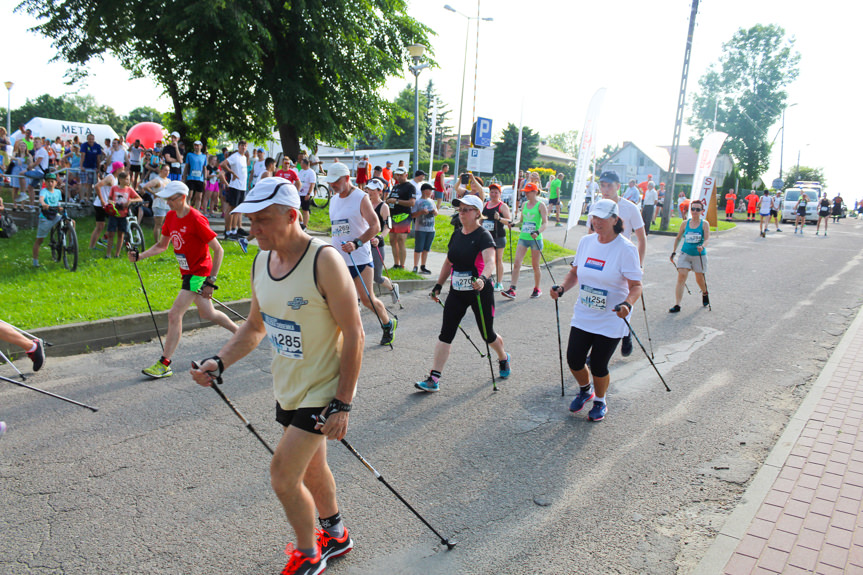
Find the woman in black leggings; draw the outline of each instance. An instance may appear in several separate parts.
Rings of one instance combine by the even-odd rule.
[[[427,379],[416,383],[414,387],[427,392],[439,392],[439,381],[459,325],[468,308],[473,310],[480,332],[498,356],[500,377],[505,380],[510,374],[510,355],[505,352],[503,340],[493,329],[494,306],[493,287],[489,277],[494,270],[495,254],[495,243],[490,233],[481,226],[483,204],[477,196],[467,195],[462,198],[453,200],[453,206],[458,209],[461,227],[453,232],[449,243],[447,257],[440,271],[438,282],[429,295],[437,301],[442,289],[442,284],[449,278],[452,284],[444,305],[443,322],[434,355],[433,366]],[[478,295],[482,305],[482,314],[479,307]]]
[[[596,233],[584,236],[579,243],[574,264],[561,285],[551,287],[550,296],[555,300],[571,289],[578,288],[567,352],[567,363],[580,387],[580,392],[570,405],[570,411],[578,413],[591,398],[594,402],[588,416],[589,421],[601,421],[607,413],[606,394],[610,384],[608,365],[620,339],[630,332],[622,318],[630,317],[633,303],[637,302],[642,292],[642,274],[637,247],[622,235],[623,224],[618,214],[618,204],[612,200],[602,199],[591,206],[588,220]],[[585,363],[589,352],[590,356],[589,374]]]

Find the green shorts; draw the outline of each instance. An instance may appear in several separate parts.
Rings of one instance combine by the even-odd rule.
[[[190,291],[195,293],[199,292],[207,278],[205,276],[187,275],[182,275],[182,285],[180,289]]]

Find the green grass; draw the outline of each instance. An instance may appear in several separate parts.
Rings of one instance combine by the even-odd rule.
[[[712,226],[710,231],[723,231],[732,229],[736,226],[736,222],[728,222],[723,219],[720,219],[717,226]],[[683,220],[678,217],[671,217],[669,224],[668,231],[676,234]],[[650,227],[651,231],[662,231],[660,227],[661,222],[661,218],[657,217],[652,226]],[[580,219],[582,221],[587,221],[587,215],[583,215]]]
[[[129,263],[123,252],[121,259],[103,259],[104,249],[88,250],[88,242],[95,223],[92,217],[78,219],[77,229],[80,248],[77,272],[68,272],[61,263],[53,263],[46,239],[40,252],[40,269],[31,266],[31,251],[37,230],[20,230],[13,238],[0,240],[0,299],[3,303],[3,319],[26,329],[74,323],[148,312],[147,306],[133,264]],[[180,287],[180,276],[173,250],[169,249],[159,256],[146,259],[138,264],[152,307],[156,311],[169,309]],[[236,242],[224,242],[225,256],[219,275],[219,290],[215,296],[224,301],[250,297],[250,269],[257,248],[249,245],[249,255],[244,255]],[[152,228],[144,230],[148,244],[152,244]]]

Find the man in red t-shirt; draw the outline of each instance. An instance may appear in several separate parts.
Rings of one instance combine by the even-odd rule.
[[[168,314],[168,325],[162,357],[154,365],[141,371],[146,375],[155,379],[172,376],[171,357],[177,348],[182,332],[182,318],[189,305],[194,302],[202,319],[219,325],[234,333],[239,327],[223,313],[214,309],[211,299],[224,253],[215,233],[210,227],[207,218],[187,204],[188,188],[182,181],[171,181],[157,196],[166,200],[170,208],[162,227],[161,237],[158,243],[142,253],[131,250],[127,253],[131,263],[163,253],[171,242],[182,278],[181,288]],[[213,254],[211,259],[210,248]]]
[[[435,174],[434,183],[434,193],[437,209],[440,210],[442,201],[444,196],[445,188],[444,181],[449,169],[449,164],[443,164],[440,170]]]
[[[750,194],[744,198],[747,202],[747,221],[755,221],[755,216],[757,209],[757,204],[759,200],[759,196],[754,193],[754,191],[750,191]]]
[[[726,205],[725,203],[726,220],[730,221],[733,220],[733,216],[737,200],[737,197],[733,189],[729,189],[727,194],[725,195]]]

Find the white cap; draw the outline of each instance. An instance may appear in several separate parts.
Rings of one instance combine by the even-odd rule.
[[[275,204],[288,206],[296,209],[300,209],[300,200],[297,188],[286,179],[278,177],[270,177],[262,179],[247,193],[243,202],[232,211],[232,213],[255,213]]]
[[[615,201],[607,199],[602,199],[594,203],[593,203],[589,211],[589,216],[598,217],[602,219],[606,219],[612,216],[618,216],[619,212],[617,203]]]
[[[180,134],[177,132],[175,131],[171,133],[170,136],[180,138]]]
[[[193,144],[194,145],[202,145],[202,142],[200,140],[196,140]]]
[[[181,181],[170,181],[161,191],[156,194],[159,197],[165,199],[170,198],[178,194],[188,196],[189,189],[186,184]]]
[[[373,189],[382,190],[385,188],[382,182],[376,178],[374,178],[365,183],[365,187]]]
[[[457,198],[452,200],[452,204],[455,208],[461,205],[467,205],[473,207],[475,207],[478,211],[482,212],[483,207],[482,202],[478,196],[472,195],[466,195],[461,198]]]
[[[393,172],[394,176],[395,175],[407,174],[407,170],[403,167],[397,167]]]
[[[350,171],[348,167],[344,164],[336,162],[327,167],[326,183],[333,183],[345,176],[350,176]]]

